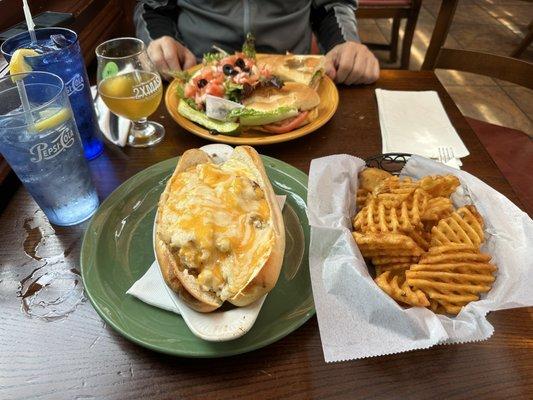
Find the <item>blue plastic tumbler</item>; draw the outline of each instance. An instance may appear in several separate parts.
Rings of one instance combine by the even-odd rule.
[[[6,60],[10,61],[12,55],[18,48],[28,48],[36,50],[39,54],[38,56],[24,58],[33,71],[44,71],[56,74],[64,81],[66,90],[73,110],[78,130],[82,140],[85,157],[89,160],[95,158],[102,153],[103,149],[102,135],[99,129],[92,98],[87,73],[76,33],[68,28],[54,28],[35,29],[37,43],[31,43],[29,33],[25,32],[14,36],[5,41],[0,48]]]

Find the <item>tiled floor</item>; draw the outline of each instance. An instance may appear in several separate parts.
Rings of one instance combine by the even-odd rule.
[[[507,55],[519,44],[525,33],[528,25],[533,19],[533,0],[460,0],[448,38],[446,45],[450,47],[477,50]],[[496,124],[519,129],[533,137],[533,91],[513,84],[478,75],[452,71],[438,70],[437,75],[465,115]],[[441,0],[423,0],[422,6],[413,43],[410,68],[419,69],[423,61],[433,29]],[[391,20],[367,20],[358,21],[362,42],[386,42],[390,36]],[[384,69],[392,65],[387,63],[388,53],[384,51],[375,51]],[[533,62],[533,45],[521,56],[525,60]]]

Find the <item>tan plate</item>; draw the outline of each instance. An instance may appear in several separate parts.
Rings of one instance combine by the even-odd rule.
[[[190,132],[211,141],[223,143],[241,145],[245,144],[252,145],[263,145],[283,142],[295,139],[313,132],[322,126],[332,118],[338,106],[339,98],[338,92],[334,83],[329,77],[325,76],[322,80],[317,91],[321,100],[318,111],[318,117],[310,123],[302,127],[287,133],[279,134],[267,134],[263,132],[252,130],[248,130],[242,133],[238,136],[216,135],[210,134],[208,130],[187,119],[178,113],[178,109],[179,97],[177,93],[177,86],[179,82],[175,79],[168,87],[165,96],[165,102],[167,110],[175,121],[181,126]],[[190,71],[194,71],[199,67],[193,67]]]

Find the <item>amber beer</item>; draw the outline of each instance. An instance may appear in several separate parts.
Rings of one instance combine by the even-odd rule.
[[[136,70],[102,80],[99,85],[99,93],[108,108],[114,113],[134,121],[138,121],[147,117],[157,109],[162,97],[162,83],[158,74],[150,72]]]

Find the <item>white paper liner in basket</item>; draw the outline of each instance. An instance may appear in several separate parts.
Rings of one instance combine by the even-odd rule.
[[[358,174],[365,166],[364,160],[348,155],[336,155],[312,160],[309,177],[308,210],[311,228],[310,267],[313,292],[324,355],[326,362],[340,361],[398,353],[411,350],[427,348],[435,345],[486,340],[495,331],[485,317],[489,311],[533,305],[533,221],[507,198],[467,172],[457,170],[425,158],[413,156],[406,165],[402,173],[417,178],[427,175],[454,174],[461,180],[461,187],[452,199],[457,206],[473,202],[485,220],[486,242],[482,250],[491,254],[498,270],[493,289],[478,301],[470,303],[454,318],[436,314],[425,308],[403,308],[378,288],[371,276],[351,234],[351,220],[355,212],[355,196]]]

